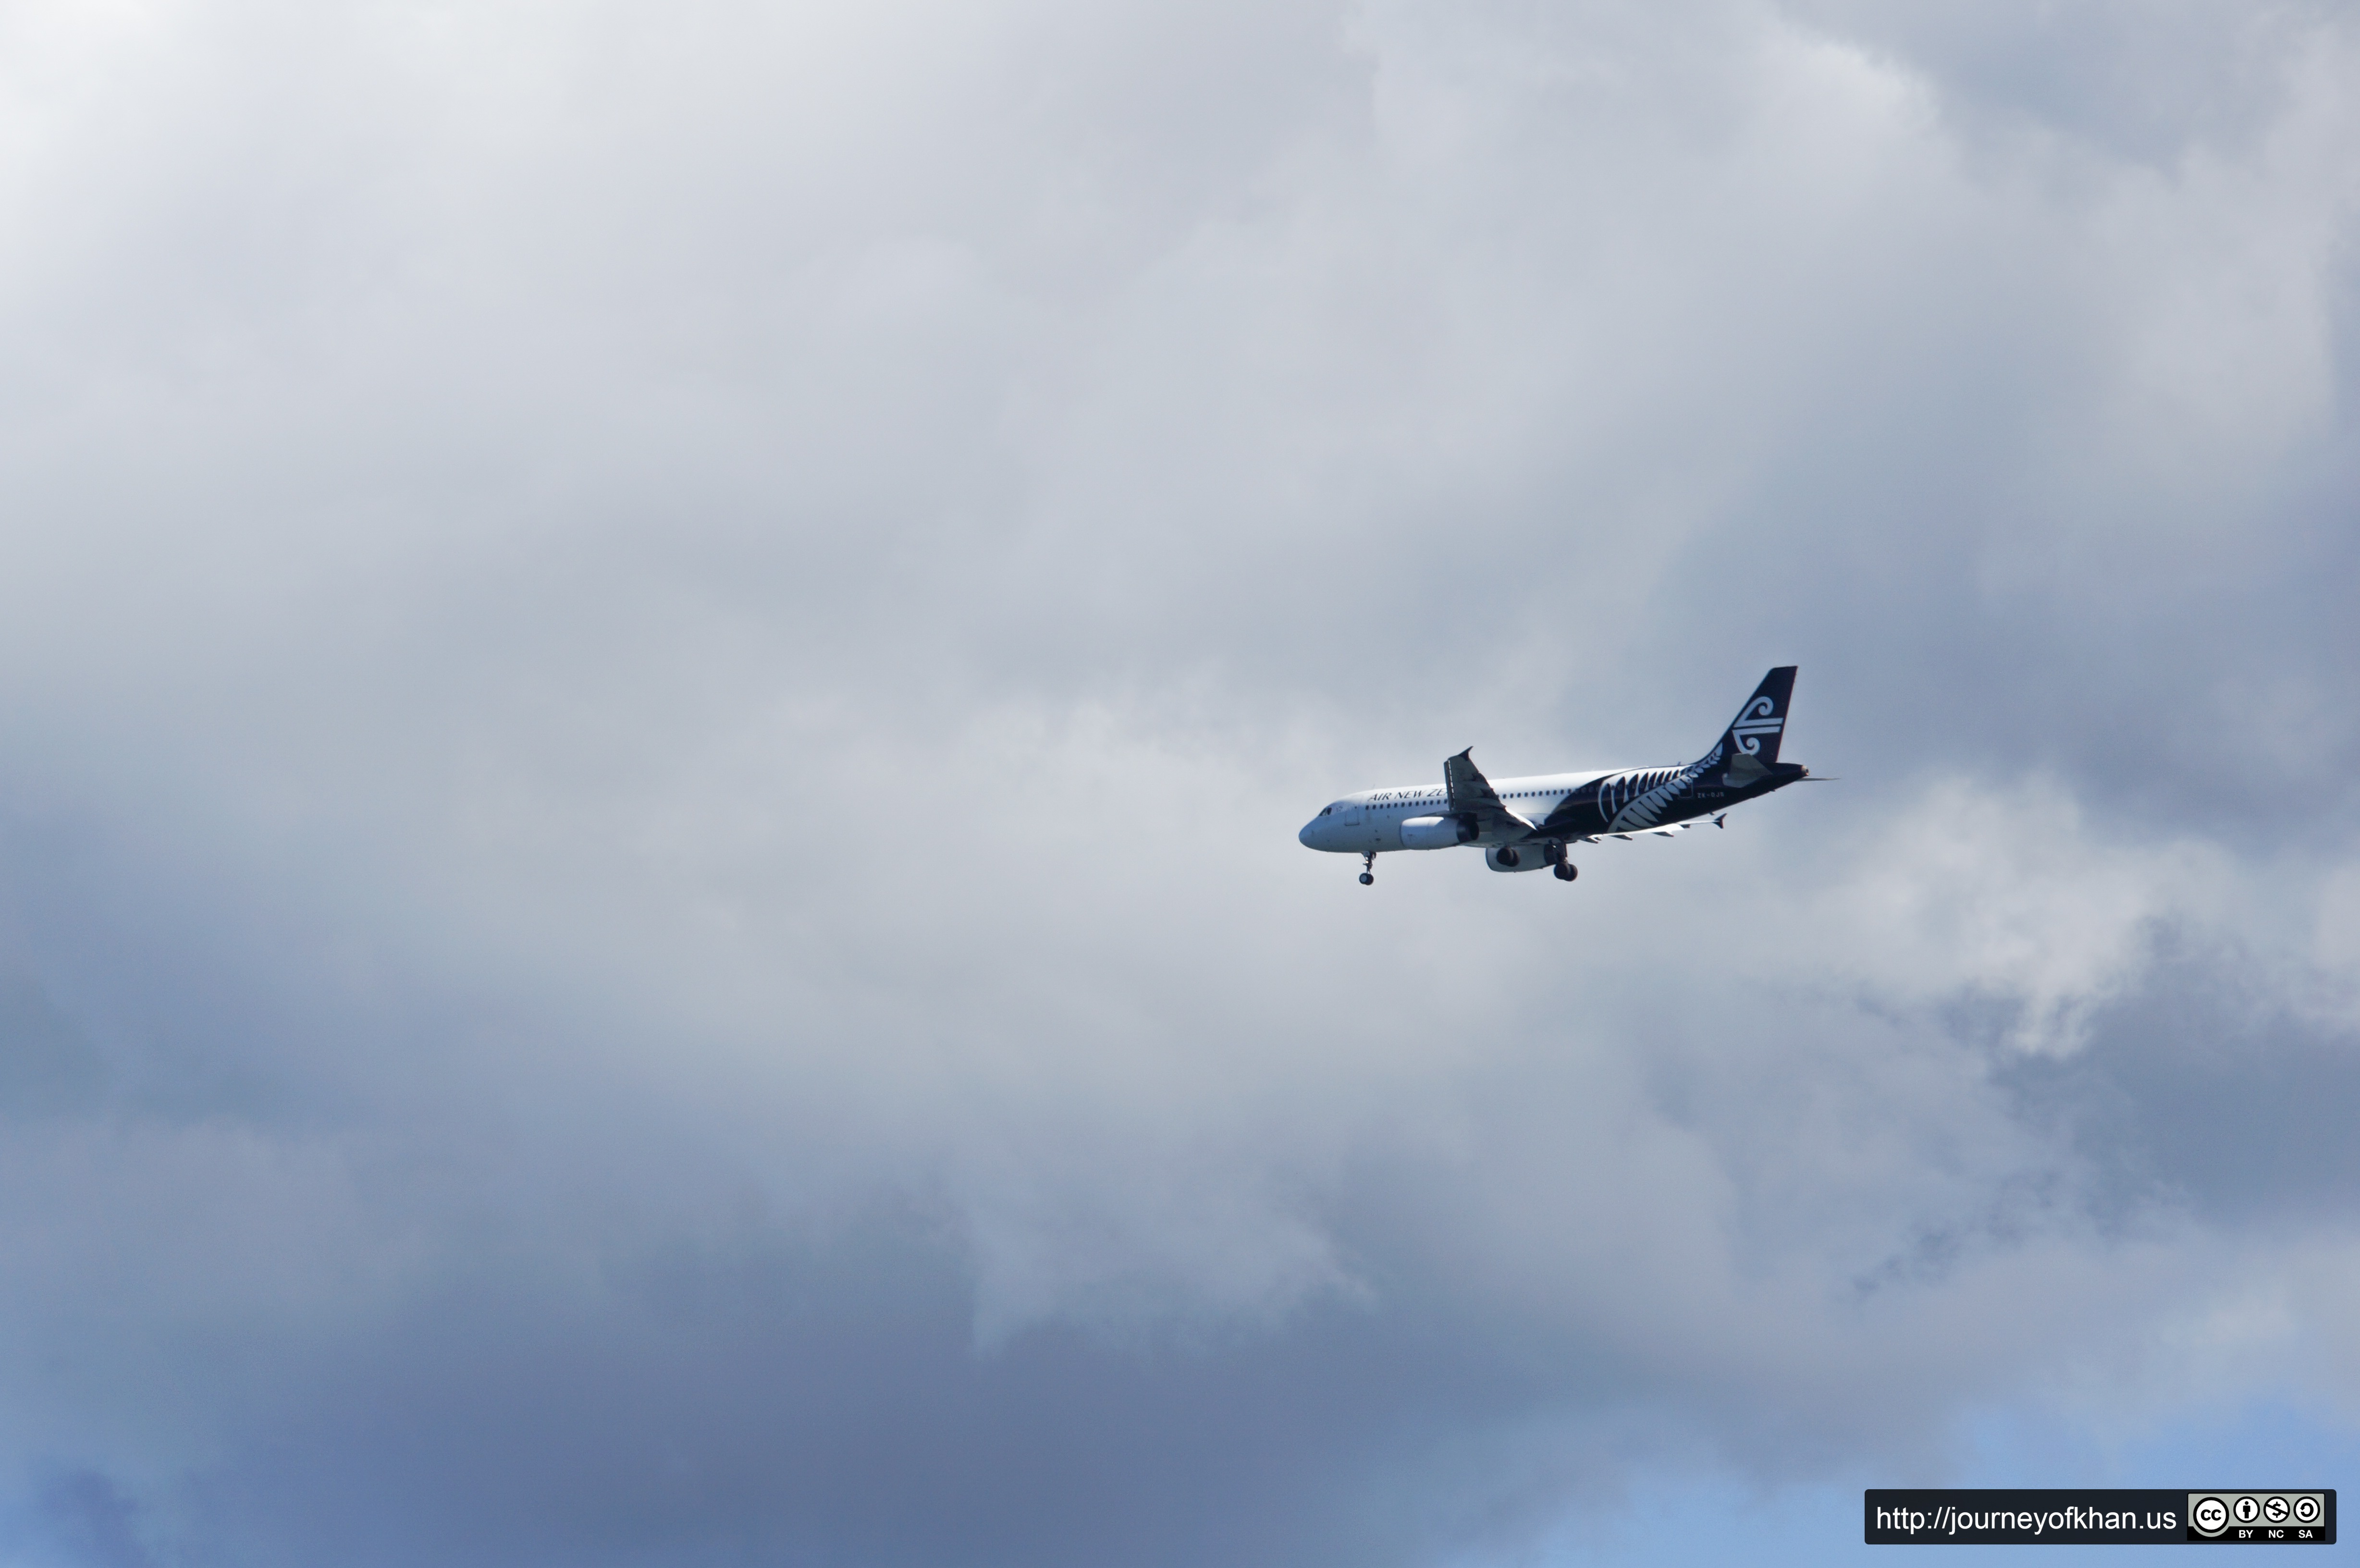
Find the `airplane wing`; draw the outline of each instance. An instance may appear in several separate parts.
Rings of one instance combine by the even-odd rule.
[[[1721,825],[1718,817],[1684,820],[1680,822],[1626,832],[1608,833],[1594,835],[1580,842],[1597,843],[1608,840],[1630,841],[1649,837],[1673,838],[1683,833],[1709,825]]]
[[[1446,759],[1444,764],[1448,807],[1453,813],[1472,815],[1477,825],[1479,841],[1488,843],[1516,842],[1534,831],[1534,824],[1503,805],[1491,785],[1471,760],[1471,747]]]

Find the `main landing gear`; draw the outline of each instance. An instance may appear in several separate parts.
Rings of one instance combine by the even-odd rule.
[[[1364,871],[1359,875],[1359,882],[1364,886],[1373,885],[1372,869],[1375,851],[1364,852]]]
[[[1546,854],[1553,867],[1553,874],[1559,881],[1571,882],[1578,877],[1578,869],[1567,860],[1567,846],[1561,842],[1552,841],[1546,845]]]

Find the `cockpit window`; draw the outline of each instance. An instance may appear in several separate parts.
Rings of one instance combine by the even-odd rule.
[[[1323,817],[1328,816],[1332,811],[1332,806],[1328,808],[1324,808],[1319,814]]]

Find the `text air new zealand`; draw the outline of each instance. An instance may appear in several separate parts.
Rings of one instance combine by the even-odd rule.
[[[1710,819],[1718,825],[1728,808],[1809,778],[1808,768],[1776,760],[1797,667],[1772,669],[1710,751],[1692,764],[1655,768],[1599,770],[1498,780],[1487,780],[1466,750],[1445,760],[1442,784],[1361,791],[1328,805],[1300,831],[1300,842],[1315,850],[1362,855],[1361,884],[1372,884],[1375,855],[1394,851],[1479,846],[1491,869],[1511,872],[1553,867],[1558,879],[1571,882],[1579,873],[1567,857],[1568,845],[1650,834],[1671,836]]]

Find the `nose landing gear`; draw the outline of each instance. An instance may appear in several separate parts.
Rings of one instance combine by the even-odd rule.
[[[1372,869],[1375,851],[1364,852],[1364,870],[1359,876],[1359,882],[1364,886],[1373,885]]]

